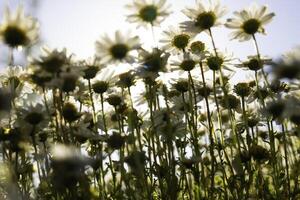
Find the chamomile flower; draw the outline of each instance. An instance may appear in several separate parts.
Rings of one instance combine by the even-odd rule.
[[[129,71],[118,75],[118,82],[117,80],[116,85],[122,88],[129,88],[134,85],[135,85],[135,73],[131,70]]]
[[[67,50],[65,48],[61,50],[55,49],[51,49],[47,47],[44,47],[40,50],[42,50],[42,54],[39,58],[30,60],[32,66],[41,70],[49,74],[55,74],[66,70],[62,69],[64,68],[70,64],[72,55],[68,55],[67,52]]]
[[[254,34],[259,33],[265,34],[265,32],[264,25],[268,24],[272,19],[275,15],[274,13],[268,13],[267,6],[263,6],[259,7],[256,3],[253,3],[250,7],[239,12],[234,12],[234,15],[237,17],[228,19],[226,24],[224,25],[227,27],[231,29],[237,29],[230,35],[232,35],[232,39],[237,39],[240,41],[246,41],[252,38]]]
[[[144,50],[140,51],[139,56],[139,61],[141,65],[137,70],[137,76],[144,79],[154,80],[159,76],[159,72],[164,72],[166,71],[166,67],[170,54],[163,51],[157,48],[155,48],[150,52]]]
[[[47,126],[49,121],[47,118],[47,113],[45,108],[42,104],[38,103],[36,105],[28,104],[23,105],[24,107],[19,110],[19,115],[21,116],[17,119],[16,124],[17,127],[20,127],[21,132],[27,134],[32,134],[32,131],[39,131],[46,127]]]
[[[4,43],[10,47],[15,48],[21,46],[28,46],[35,42],[37,40],[38,36],[38,25],[37,21],[30,16],[25,16],[24,11],[22,6],[19,6],[16,11],[13,15],[7,7],[4,11],[4,14],[3,21],[0,25],[0,40]]]
[[[205,62],[209,69],[214,70],[212,71],[217,71],[221,69],[221,68],[229,71],[233,71],[232,68],[234,57],[233,59],[233,54],[229,52],[225,51],[226,52],[218,52],[217,56],[216,57],[215,53],[210,53],[212,54],[208,55],[205,61]]]
[[[164,109],[156,110],[153,114],[154,121],[153,125],[159,135],[160,134],[163,138],[161,139],[167,140],[171,140],[175,138],[180,138],[185,136],[186,134],[186,124],[180,118],[178,119],[177,113],[176,113],[172,110],[166,108],[162,108]]]
[[[93,90],[96,94],[99,94],[103,95],[103,93],[108,92],[111,90],[112,86],[116,84],[117,80],[117,78],[115,75],[115,71],[108,68],[104,68],[106,69],[102,69],[93,80],[92,82],[92,86]]]
[[[173,69],[179,69],[188,72],[192,70],[196,67],[197,63],[197,61],[196,56],[192,55],[188,53],[181,54],[183,55],[178,56],[177,60],[175,60],[170,64],[176,68]]]
[[[170,25],[169,30],[163,32],[164,38],[159,41],[163,44],[165,45],[161,48],[164,49],[173,53],[176,53],[181,51],[185,51],[189,44],[192,38],[190,34],[183,31],[178,28],[173,27],[175,26],[171,26]]]
[[[253,56],[248,56],[248,59],[244,61],[242,61],[242,63],[237,65],[237,67],[241,67],[245,69],[246,70],[257,71],[263,68],[264,66],[272,63],[272,59],[268,57],[262,57],[261,55],[259,59],[256,54]]]
[[[204,59],[206,55],[208,52],[206,48],[206,47],[205,43],[204,43],[200,41],[194,41],[190,44],[189,49],[189,51],[193,54],[199,56],[200,60]]]
[[[186,32],[190,32],[196,34],[200,33],[200,32],[208,30],[215,26],[221,25],[221,23],[220,18],[226,14],[226,8],[221,6],[219,0],[214,1],[208,0],[210,1],[198,0],[195,8],[187,8],[182,11],[190,20],[181,23],[182,27]]]
[[[140,46],[139,40],[138,36],[133,37],[127,36],[130,34],[129,33],[122,35],[120,31],[116,31],[115,34],[115,40],[113,40],[107,35],[103,36],[101,40],[97,41],[96,42],[96,53],[98,57],[102,58],[103,63],[124,62],[133,63],[134,59],[135,58],[131,55],[131,51],[139,48]]]
[[[133,12],[134,13],[127,16],[127,21],[133,23],[138,23],[138,27],[142,26],[146,27],[150,24],[152,26],[157,26],[172,12],[168,11],[168,10],[170,6],[166,4],[166,0],[160,0],[156,1],[152,0],[133,0],[133,3],[126,6],[127,8]]]
[[[95,57],[94,58],[90,58],[86,60],[82,61],[81,61],[80,65],[82,66],[83,74],[83,78],[87,80],[90,80],[96,77],[97,73],[102,69],[104,68],[104,65],[100,64],[101,60],[99,58]]]
[[[54,89],[59,88],[61,91],[66,92],[71,92],[75,90],[78,84],[78,81],[80,73],[76,73],[76,70],[74,70],[72,71],[64,72],[60,73],[59,77],[54,78],[51,82],[47,83],[47,86]]]
[[[2,79],[2,84],[7,86],[13,92],[11,93],[15,93],[19,94],[21,91],[24,85],[25,75],[26,71],[20,66],[11,66],[10,68],[9,66],[5,72],[6,73],[0,74],[1,81]],[[16,96],[15,94],[14,96]]]
[[[276,76],[276,78],[286,78],[291,80],[297,78],[299,78],[300,72],[300,47],[297,47],[292,50],[284,54],[282,58],[277,62],[274,64],[273,69],[274,73]]]
[[[298,46],[289,51],[284,54],[283,57],[284,62],[288,64],[300,63],[300,46]]]

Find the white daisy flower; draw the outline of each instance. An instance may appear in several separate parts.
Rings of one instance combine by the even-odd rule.
[[[126,5],[127,8],[133,12],[134,13],[127,16],[127,21],[133,23],[138,23],[138,27],[142,26],[146,27],[150,24],[152,26],[157,26],[172,12],[168,11],[168,10],[170,6],[166,4],[166,0],[160,0],[156,1],[152,0],[133,0],[133,4]]]
[[[216,57],[215,53],[212,53],[208,56],[207,57],[205,62],[209,69],[213,71],[217,71],[221,69],[224,69],[233,72],[235,71],[232,69],[235,63],[232,62],[235,60],[233,53],[231,53],[225,50],[224,52],[217,52],[217,56]]]
[[[136,71],[137,76],[143,79],[155,80],[159,75],[159,72],[164,72],[166,71],[166,67],[168,63],[168,59],[170,55],[170,54],[157,48],[155,48],[149,52],[145,50],[140,51],[139,54],[139,59],[140,67],[137,68]]]
[[[37,21],[30,16],[25,16],[24,11],[22,6],[19,6],[16,11],[16,13],[12,14],[9,10],[7,6],[5,10],[4,11],[4,15],[2,23],[0,25],[0,40],[4,43],[10,47],[15,48],[21,46],[28,46],[35,42],[37,40],[38,36],[38,25]]]
[[[93,78],[92,85],[93,91],[97,94],[102,94],[106,92],[110,92],[113,86],[116,84],[117,80],[117,76],[115,76],[115,71],[110,68],[105,68],[101,70],[94,79]]]
[[[23,80],[25,79],[25,75],[26,71],[20,66],[12,66],[10,67],[6,67],[8,68],[4,71],[5,72],[0,74],[0,77],[2,81],[2,85],[4,83],[6,85],[11,85],[12,88],[18,88],[16,87],[20,86],[21,80]]]
[[[200,41],[193,41],[190,45],[189,47],[189,51],[193,54],[198,56],[200,60],[204,59],[208,53],[208,51],[207,51],[205,43],[204,43]]]
[[[105,68],[105,65],[103,65],[100,63],[101,61],[99,58],[95,57],[91,58],[89,58],[85,60],[79,62],[82,67],[83,73],[83,78],[90,81],[91,79],[95,78],[97,74],[101,69]]]
[[[244,68],[246,70],[257,71],[261,69],[266,65],[272,64],[272,59],[268,57],[264,56],[260,56],[260,58],[257,57],[257,55],[251,55],[253,56],[248,56],[248,59],[244,61],[242,61],[242,63],[236,65],[237,67]]]
[[[299,63],[300,63],[300,46],[298,46],[289,51],[284,54],[283,57],[284,62],[288,64]]]
[[[190,32],[194,34],[197,34],[203,31],[210,30],[212,27],[217,26],[222,24],[220,20],[220,18],[226,14],[226,8],[221,6],[219,0],[212,1],[212,0],[205,1],[203,0],[197,0],[197,4],[195,8],[186,8],[186,9],[182,11],[190,20],[181,23],[182,27],[185,31]]]
[[[259,6],[255,3],[253,3],[250,7],[239,12],[234,12],[234,15],[237,17],[228,19],[226,24],[224,25],[227,27],[231,29],[236,29],[236,30],[232,32],[232,39],[237,39],[240,41],[246,41],[252,38],[255,33],[260,33],[265,34],[265,32],[264,25],[268,24],[272,19],[275,15],[274,13],[268,13],[267,10],[268,12],[267,6]]]
[[[273,68],[273,72],[276,76],[278,78],[297,79],[299,78],[300,74],[300,45],[292,50],[284,54],[282,58],[274,64]]]
[[[57,77],[53,79],[48,83],[45,85],[47,86],[54,89],[59,88],[61,91],[66,92],[73,92],[76,88],[78,84],[79,81],[78,81],[80,74],[77,70],[73,70],[73,71],[64,72],[60,73],[59,77]]]
[[[47,113],[45,108],[42,104],[38,103],[34,105],[30,103],[25,103],[21,109],[20,107],[19,113],[18,111],[20,117],[16,120],[16,126],[20,128],[21,132],[25,134],[32,134],[32,131],[38,131],[42,130],[48,125],[49,121],[48,113]]]
[[[139,48],[140,46],[139,40],[138,36],[132,37],[128,37],[129,33],[122,35],[120,31],[116,31],[115,34],[115,40],[113,40],[107,35],[103,36],[101,41],[96,41],[96,53],[98,57],[102,58],[102,61],[105,63],[120,62],[124,62],[133,63],[134,59],[135,58],[131,55],[131,51]]]
[[[27,92],[30,90],[30,86],[26,81],[26,76],[27,70],[20,66],[9,66],[3,74],[2,73],[0,74],[1,84],[5,86],[10,89],[10,91],[13,97],[15,98],[20,96],[22,92]]]
[[[163,31],[163,36],[164,38],[159,41],[165,45],[161,47],[164,49],[173,53],[176,53],[181,51],[185,51],[189,44],[192,38],[190,34],[185,32],[180,29],[173,26],[170,26],[168,31]]]
[[[196,56],[189,53],[185,53],[178,56],[177,59],[172,61],[171,66],[172,66],[176,67],[171,70],[182,70],[188,72],[193,70],[196,66],[198,61]]]
[[[39,58],[35,59],[31,58],[29,60],[32,66],[32,67],[36,68],[37,67],[43,71],[48,74],[54,74],[58,73],[62,71],[66,71],[66,67],[67,65],[68,67],[71,62],[71,58],[74,54],[69,55],[67,52],[66,47],[61,50],[55,49],[51,49],[45,46],[41,48],[42,54]]]

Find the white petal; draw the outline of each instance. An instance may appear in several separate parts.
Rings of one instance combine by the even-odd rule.
[[[275,15],[275,13],[271,13],[267,15],[266,15],[261,19],[261,23],[264,24],[266,24],[270,22]]]

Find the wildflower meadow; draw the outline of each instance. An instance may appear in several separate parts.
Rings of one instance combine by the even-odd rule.
[[[0,26],[0,43],[10,50],[7,61],[0,75],[0,199],[19,200],[37,199],[42,200],[189,200],[300,200],[300,47],[296,47],[278,57],[269,57],[261,53],[260,35],[273,34],[267,25],[276,19],[276,14],[265,5],[253,3],[244,9],[233,11],[219,0],[197,0],[192,7],[181,8],[186,20],[163,29],[159,26],[172,12],[172,0],[132,0],[124,9],[124,20],[152,34],[152,48],[144,46],[144,42],[134,30],[115,30],[114,34],[106,34],[104,28],[95,42],[95,54],[85,59],[79,58],[67,48],[49,48],[45,43],[35,54],[27,53],[25,65],[16,64],[14,55],[29,52],[39,40],[41,23],[20,5],[15,9],[5,8]],[[253,52],[245,59],[240,59],[215,40],[216,27],[222,27],[231,31],[230,35],[224,35],[224,40],[237,41],[253,47]],[[207,35],[208,41],[199,40],[199,35]],[[242,80],[235,78],[242,75],[248,77]],[[162,34],[156,34],[155,29],[161,29]],[[122,68],[123,63],[129,67]]]

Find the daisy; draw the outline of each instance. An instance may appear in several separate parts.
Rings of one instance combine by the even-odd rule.
[[[135,85],[135,73],[131,70],[129,71],[118,75],[118,82],[117,80],[116,85],[122,88],[129,88],[134,85]]]
[[[5,72],[0,74],[0,79],[2,80],[2,84],[8,86],[6,87],[11,88],[11,91],[18,93],[20,93],[24,85],[26,71],[20,66],[10,66],[12,67],[8,67]]]
[[[272,19],[275,15],[274,13],[268,13],[267,10],[267,6],[263,6],[259,7],[256,3],[254,3],[247,9],[245,9],[239,12],[234,12],[234,15],[237,17],[228,19],[226,24],[224,25],[227,27],[231,29],[237,29],[230,35],[232,35],[232,39],[239,39],[239,41],[246,41],[252,38],[255,33],[260,33],[265,34],[265,32],[264,25],[268,24]]]
[[[55,49],[51,49],[47,47],[44,47],[40,50],[42,50],[42,55],[37,59],[30,59],[30,62],[33,67],[37,67],[41,70],[47,74],[54,74],[58,73],[62,71],[67,71],[64,68],[70,64],[72,55],[67,55],[67,51],[65,48],[61,50]]]
[[[177,60],[175,60],[170,64],[175,67],[175,71],[177,69],[189,72],[189,71],[193,70],[196,66],[197,65],[197,61],[196,56],[192,55],[189,53],[185,53],[181,55],[179,55]]]
[[[160,0],[156,1],[152,0],[134,0],[132,4],[125,6],[135,14],[128,15],[127,17],[127,21],[133,23],[138,23],[138,27],[142,26],[146,27],[150,24],[152,26],[157,26],[171,13],[168,10],[170,6],[166,4],[166,0]]]
[[[126,36],[121,34],[120,31],[116,31],[115,34],[115,41],[114,41],[107,35],[103,36],[101,41],[96,41],[96,52],[98,57],[102,58],[102,61],[105,63],[120,62],[124,62],[133,63],[134,59],[134,57],[130,54],[132,50],[138,49],[140,47],[139,40],[138,36],[132,37],[128,37],[129,33],[126,34]]]
[[[158,110],[156,110],[153,114],[154,122],[153,124],[155,129],[158,134],[162,136],[164,140],[169,140],[171,139],[184,137],[186,134],[186,125],[182,120],[181,118],[178,118],[178,114],[173,111],[173,110],[165,108],[162,109]]]
[[[79,80],[80,73],[77,72],[79,71],[73,70],[72,71],[64,72],[60,73],[59,77],[52,79],[52,81],[46,84],[49,87],[54,89],[59,88],[61,91],[66,92],[71,92],[75,90],[78,84],[78,78]]]
[[[189,51],[193,54],[194,54],[200,57],[201,61],[204,57],[205,59],[205,57],[208,52],[206,49],[206,47],[205,43],[204,43],[200,41],[195,41],[191,43],[189,47]]]
[[[47,115],[46,109],[45,108],[42,104],[38,103],[35,105],[30,104],[32,103],[25,103],[21,109],[20,107],[19,113],[18,111],[20,117],[16,120],[16,126],[20,128],[21,132],[25,134],[33,134],[33,131],[38,131],[42,130],[48,125],[49,121]]]
[[[215,53],[210,53],[210,55],[208,55],[205,62],[209,69],[213,70],[214,71],[220,70],[221,68],[229,71],[233,71],[232,66],[233,65],[232,61],[234,60],[233,55],[233,54],[226,51],[224,52],[218,52],[218,56],[215,55]]]
[[[256,54],[252,56],[248,56],[248,59],[246,61],[242,61],[242,63],[237,65],[237,67],[241,67],[247,70],[249,69],[249,70],[253,71],[257,71],[263,68],[264,65],[267,65],[272,63],[272,59],[267,57],[262,57],[261,55],[259,59]]]
[[[276,63],[273,66],[273,71],[276,77],[277,78],[281,78],[294,79],[299,78],[300,72],[300,45],[292,50],[284,54],[282,58]]]
[[[209,0],[208,2],[203,0],[198,0],[195,8],[186,8],[186,9],[182,11],[190,20],[181,23],[182,27],[185,31],[197,34],[201,32],[206,30],[210,30],[212,27],[217,26],[221,24],[220,18],[226,14],[226,8],[221,6],[219,0],[213,1]]]
[[[159,72],[165,72],[168,61],[170,54],[163,51],[157,48],[155,48],[150,52],[144,50],[140,51],[139,56],[139,61],[141,65],[136,71],[137,75],[141,78],[145,79],[154,80],[159,76]]]
[[[179,51],[185,51],[188,46],[190,41],[192,38],[190,34],[183,31],[179,29],[174,27],[175,26],[170,26],[168,31],[163,31],[164,39],[163,39],[159,41],[165,45],[161,48],[174,53],[175,53]]]
[[[38,36],[38,25],[37,21],[30,16],[25,16],[24,11],[22,6],[18,6],[16,13],[12,14],[7,7],[4,11],[4,15],[2,23],[0,25],[0,40],[4,43],[10,47],[15,48],[21,46],[28,46],[35,42],[37,40]]]
[[[82,65],[83,74],[83,78],[87,80],[90,80],[96,77],[97,73],[102,69],[104,68],[104,65],[101,65],[100,62],[101,62],[99,58],[95,57],[94,58],[90,58],[86,60],[84,60],[80,62],[80,65]]]
[[[26,99],[31,97],[29,97],[29,96],[34,97],[32,96],[31,96],[33,87],[31,86],[33,85],[28,82],[28,72],[29,72],[28,68],[25,68],[21,66],[9,66],[4,73],[0,73],[0,78],[2,86],[5,86],[9,91],[11,96],[14,100],[15,102],[13,103],[17,104],[21,103],[23,101],[34,101],[34,99]],[[34,93],[37,94],[36,90]]]
[[[113,85],[115,85],[117,81],[117,77],[115,75],[115,71],[110,68],[105,68],[103,69],[102,69],[94,79],[93,78],[92,85],[93,91],[97,94],[102,94],[106,92],[110,92]]]

